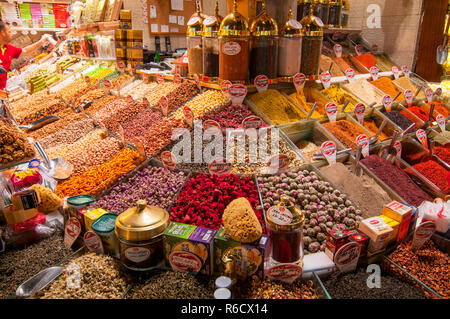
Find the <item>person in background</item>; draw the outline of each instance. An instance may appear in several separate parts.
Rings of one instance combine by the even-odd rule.
[[[39,48],[44,45],[48,42],[48,38],[44,36],[38,41],[30,45],[23,48],[16,47],[8,43],[11,41],[12,37],[9,26],[6,22],[0,21],[0,71],[3,67],[2,73],[3,72],[0,76],[0,90],[4,90],[6,86],[7,80],[7,72],[9,72],[12,60],[18,58],[22,54],[27,55],[34,52]]]

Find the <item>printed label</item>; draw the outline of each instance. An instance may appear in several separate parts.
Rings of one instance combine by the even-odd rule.
[[[247,129],[250,128],[254,128],[256,129],[262,127],[264,124],[264,122],[260,117],[252,115],[245,118],[242,123],[242,126]]]
[[[268,279],[280,281],[288,283],[293,283],[302,273],[302,268],[300,264],[301,263],[297,264],[291,263],[293,264],[279,264],[270,268],[267,272],[267,276],[270,278]]]
[[[84,78],[86,83],[89,84],[91,83],[90,78],[89,76],[85,76]]]
[[[80,223],[78,219],[74,217],[72,217],[67,220],[65,227],[64,242],[64,246],[65,244],[66,248],[70,248],[76,240],[80,234],[81,232],[81,227]]]
[[[268,216],[275,224],[280,225],[288,225],[292,223],[293,217],[292,213],[286,208],[282,206],[273,206],[269,208],[267,212]]]
[[[385,95],[382,100],[382,102],[387,112],[390,112],[391,110],[392,103],[392,99],[390,95]]]
[[[167,97],[163,96],[160,100],[159,102],[162,114],[165,116],[167,116],[168,112],[168,101]]]
[[[446,130],[446,121],[445,117],[441,114],[438,114],[436,118],[436,121],[442,132],[445,132]]]
[[[396,150],[397,152],[397,156],[400,157],[401,157],[402,147],[402,146],[401,142],[397,140],[394,144],[393,146]]]
[[[111,89],[111,84],[110,80],[106,79],[103,81],[104,87],[106,89]]]
[[[409,89],[407,89],[404,93],[405,98],[407,103],[410,104],[413,102],[413,92]]]
[[[271,157],[268,162],[269,171],[272,173],[281,173],[287,170],[289,166],[290,160],[288,156],[284,154],[279,154]]]
[[[330,86],[331,76],[329,72],[327,71],[320,74],[320,79],[324,87],[327,88]]]
[[[306,80],[306,76],[302,73],[298,73],[294,75],[293,80],[294,85],[297,91],[298,93],[300,89],[304,87]]]
[[[183,111],[185,118],[186,122],[191,128],[193,124],[194,115],[193,112],[189,107],[185,106],[183,107]]]
[[[442,94],[442,89],[439,87],[438,87],[435,92],[434,94],[438,96],[441,96]]]
[[[150,105],[150,104],[147,98],[145,97],[143,97],[142,102],[145,107],[149,107]]]
[[[182,80],[180,74],[175,74],[174,77],[174,83],[177,84],[181,84]]]
[[[203,129],[204,131],[209,130],[216,130],[221,131],[221,127],[219,123],[213,120],[205,120],[207,121],[203,121]]]
[[[157,79],[157,83],[160,84],[163,82],[164,82],[164,76],[161,74],[157,74],[156,79]]]
[[[232,85],[232,82],[228,80],[223,80],[225,81],[222,81],[220,85],[221,87],[221,89],[224,94],[224,95],[229,96],[229,90]]]
[[[377,54],[378,53],[378,49],[379,49],[377,44],[373,44],[371,47],[371,50],[373,54]]]
[[[397,79],[399,78],[399,70],[397,66],[393,66],[392,68],[392,72],[396,80]]]
[[[229,91],[229,95],[234,106],[235,105],[242,105],[243,102],[247,94],[247,88],[245,85],[241,84],[234,84],[230,86]]]
[[[431,88],[427,88],[425,91],[425,94],[428,102],[431,102],[432,100],[433,94],[433,90]]]
[[[339,44],[335,44],[333,48],[334,50],[334,54],[335,52],[336,57],[340,58],[342,55],[342,46]]]
[[[194,273],[198,273],[201,269],[203,265],[202,260],[194,254],[189,252],[183,251],[173,251],[169,257],[169,261],[174,271],[184,271]]]
[[[375,66],[374,66],[370,68],[370,73],[372,77],[373,80],[377,80],[378,78],[379,73],[379,69]]]
[[[139,263],[147,260],[150,256],[150,250],[146,248],[140,247],[132,247],[125,250],[125,257],[129,260],[135,263]]]
[[[354,111],[357,119],[360,124],[363,125],[364,121],[364,117],[366,108],[364,104],[360,103],[358,103],[355,107]]]
[[[145,151],[143,143],[140,138],[136,137],[135,136],[132,140],[133,144],[137,149],[137,150],[140,155],[145,157]]]
[[[267,90],[269,84],[269,80],[267,76],[265,75],[258,75],[254,80],[254,85],[255,85],[258,92],[261,92]]]
[[[402,71],[404,75],[408,77],[410,76],[410,72],[408,67],[406,66],[402,66]]]
[[[337,117],[337,112],[338,108],[336,104],[332,102],[326,104],[325,109],[330,122],[335,122]]]
[[[336,145],[334,142],[330,141],[325,141],[327,142],[322,143],[321,148],[321,152],[324,156],[329,164],[331,165],[336,163]]]
[[[211,175],[216,174],[216,175],[229,174],[231,171],[232,167],[232,163],[227,162],[225,158],[219,158],[213,160],[208,164],[208,168],[209,172]]]
[[[428,221],[421,223],[416,229],[414,233],[413,240],[411,245],[411,249],[413,250],[417,250],[421,248],[424,243],[429,239],[430,239],[436,229],[436,224],[432,221]]]
[[[236,55],[240,53],[241,49],[241,47],[239,43],[231,41],[227,42],[222,45],[222,52],[227,55]]]
[[[425,148],[428,148],[427,136],[425,131],[422,129],[420,129],[416,131],[416,136],[421,143]]]
[[[164,166],[171,169],[175,169],[176,165],[177,165],[176,158],[174,154],[168,151],[165,151],[161,153],[161,160]]]
[[[101,240],[99,236],[95,233],[91,231],[88,231],[84,234],[83,238],[85,245],[89,250],[98,254],[103,254],[104,252],[103,245]]]
[[[365,157],[369,156],[369,141],[368,137],[364,134],[360,134],[362,135],[358,135],[356,139],[356,144],[357,146],[362,148],[362,153],[363,157]]]
[[[352,68],[348,68],[347,70],[346,68],[345,74],[347,78],[347,79],[349,82],[353,82],[355,77],[355,72]]]
[[[357,55],[362,55],[364,50],[362,46],[362,45],[359,44],[355,46],[355,51]]]
[[[355,242],[349,242],[341,247],[336,253],[334,257],[334,261],[338,269],[341,273],[348,272],[356,269],[357,263],[360,255],[361,247],[359,243]]]

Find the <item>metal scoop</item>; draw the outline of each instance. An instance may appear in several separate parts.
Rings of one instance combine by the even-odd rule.
[[[336,156],[340,156],[339,155],[351,152],[352,150],[353,149],[350,148],[346,149],[339,151],[336,152]],[[318,154],[314,154],[313,157],[314,160],[318,160],[325,159],[325,158],[322,153],[316,153]]]
[[[20,285],[16,291],[16,296],[21,297],[28,297],[38,292],[44,288],[62,273],[65,268],[56,266],[54,267],[46,268]]]
[[[307,116],[307,119],[310,119],[314,111],[318,104],[316,101],[311,108],[311,109]]]
[[[350,102],[350,100],[346,100],[346,101],[341,110],[342,114],[343,113]]]
[[[358,177],[362,176],[361,175],[361,168],[359,164],[362,152],[362,147],[359,146],[356,151],[356,157],[355,161],[353,165],[353,169],[352,169],[354,174]]]
[[[397,155],[397,151],[394,147],[394,145],[397,139],[400,134],[399,130],[395,129],[393,137],[389,146],[385,146],[382,148],[380,150],[378,154],[381,157],[391,162],[394,160]]]
[[[429,126],[431,123],[432,125],[433,120],[433,116],[435,107],[435,103],[431,103],[430,109],[429,118],[420,128],[424,129],[425,128]]]
[[[428,154],[424,156],[421,160],[421,161],[425,161],[432,160],[438,163],[442,166],[448,170],[450,170],[450,165],[438,157],[434,154],[435,147],[435,143],[434,139],[429,139],[429,147]]]
[[[27,133],[38,129],[46,125],[56,121],[60,119],[58,116],[47,116],[28,124],[30,125],[19,125],[18,124],[19,128],[24,129]]]
[[[43,158],[44,162],[39,165],[40,170],[41,169],[54,178],[60,180],[64,180],[70,177],[73,172],[74,166],[70,163],[62,158],[49,159],[47,155],[42,147],[39,142],[35,142],[34,145],[40,156]]]
[[[377,142],[379,137],[379,136],[387,123],[387,119],[384,119],[379,128],[376,134],[371,139],[370,137],[369,144],[373,144]]]
[[[450,15],[449,15],[447,20],[446,27],[444,34],[443,43],[437,47],[436,58],[437,63],[441,65],[445,63],[447,59],[448,55],[448,42],[447,44],[448,38],[448,33],[450,22]]]

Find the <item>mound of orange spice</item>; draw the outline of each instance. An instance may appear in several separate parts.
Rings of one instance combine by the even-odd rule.
[[[110,187],[117,181],[119,177],[128,173],[141,163],[143,162],[144,158],[136,151],[128,148],[124,148],[115,156],[111,160],[92,169],[80,175],[69,178],[69,179],[58,184],[56,189],[56,193],[59,197],[74,196],[82,194],[96,195]]]

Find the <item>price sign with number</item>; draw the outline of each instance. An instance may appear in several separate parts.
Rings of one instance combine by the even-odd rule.
[[[269,80],[267,76],[265,75],[258,75],[254,80],[254,84],[258,92],[262,92],[266,90],[267,90],[269,84]]]
[[[336,145],[334,142],[330,141],[325,141],[327,142],[322,143],[321,147],[321,151],[323,155],[326,159],[330,165],[335,164],[336,162]]]
[[[247,88],[245,85],[241,84],[233,84],[229,89],[229,94],[232,101],[233,105],[242,105],[243,102],[247,94]]]
[[[416,135],[418,139],[425,148],[428,148],[428,144],[426,132],[422,129],[420,129],[416,131]]]
[[[349,82],[353,82],[355,79],[355,71],[351,68],[347,68],[349,69],[346,69],[345,73],[346,77]]]
[[[395,78],[398,79],[399,77],[399,70],[397,66],[393,66],[392,68],[392,72]]]
[[[331,78],[331,74],[327,71],[320,74],[320,79],[324,87],[326,88],[330,87]]]
[[[379,75],[379,69],[375,66],[374,66],[370,68],[370,73],[372,77],[373,80],[377,80]]]
[[[441,114],[438,114],[436,118],[436,121],[442,132],[445,132],[446,130],[446,121],[445,117]]]
[[[358,135],[356,139],[356,144],[357,146],[362,148],[362,155],[365,157],[369,156],[369,141],[368,137],[364,134],[360,134],[362,135]]]
[[[360,103],[358,103],[355,107],[354,111],[359,123],[362,125],[363,125],[364,121],[365,110],[366,108],[364,104]]]
[[[364,50],[362,46],[362,45],[359,44],[355,46],[355,51],[357,55],[362,55]]]
[[[335,122],[337,117],[337,112],[338,108],[336,104],[332,102],[326,104],[325,109],[330,122]]]
[[[222,81],[220,85],[221,87],[221,89],[224,94],[224,95],[229,96],[229,90],[232,84],[232,82],[227,80],[223,80],[225,81]]]
[[[334,50],[334,54],[335,52],[336,57],[341,57],[342,55],[342,46],[339,44],[335,44],[333,48]]]
[[[382,100],[382,102],[387,112],[390,112],[391,111],[392,101],[392,97],[389,95],[385,95]]]
[[[431,102],[432,100],[433,94],[433,90],[431,88],[427,88],[425,91],[425,94],[428,102]]]
[[[297,91],[297,92],[304,87],[306,80],[306,76],[302,73],[298,73],[294,75],[293,80],[294,85]]]
[[[413,100],[413,92],[409,89],[407,89],[404,93],[405,98],[407,103],[410,104],[412,104]]]
[[[406,66],[402,66],[402,71],[404,75],[408,77],[410,76],[410,72],[408,67]]]

